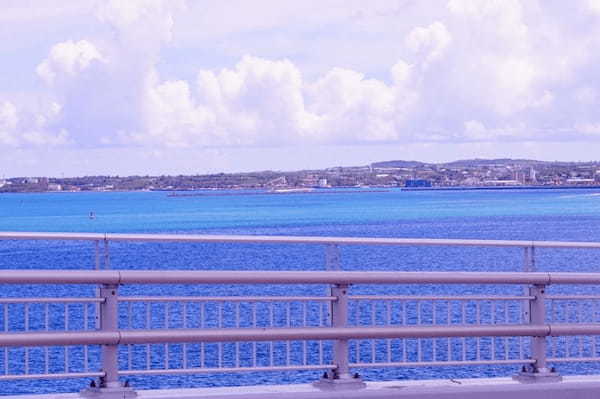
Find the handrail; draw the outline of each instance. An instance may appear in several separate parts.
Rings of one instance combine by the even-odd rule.
[[[265,328],[214,328],[192,329],[92,331],[46,332],[0,333],[0,347],[21,346],[100,345],[153,344],[199,342],[252,342],[267,341],[377,339],[430,338],[469,337],[518,337],[533,336],[538,337],[559,336],[600,335],[600,324],[560,324],[486,325],[430,325],[367,327],[305,327]]]
[[[292,244],[326,244],[349,245],[434,246],[463,246],[506,247],[561,248],[593,248],[600,249],[600,242],[574,242],[558,241],[502,240],[454,239],[404,238],[347,237],[280,236],[248,235],[211,235],[189,234],[133,234],[111,233],[76,233],[54,232],[0,232],[0,240],[53,240],[76,241],[112,241],[165,242],[212,243],[269,243]]]
[[[100,270],[96,271],[74,270],[26,270],[6,269],[0,271],[0,284],[103,284],[108,285],[131,284],[335,284],[339,285],[358,284],[526,284],[539,285],[562,284],[600,284],[600,273],[518,272],[381,272],[327,271],[170,271],[166,273],[161,271],[145,270]]]

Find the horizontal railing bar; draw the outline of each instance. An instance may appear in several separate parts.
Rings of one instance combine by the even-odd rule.
[[[549,284],[551,278],[549,273],[489,273],[467,272],[375,272],[311,271],[171,271],[167,272],[145,270],[141,271],[121,270],[86,271],[60,270],[0,270],[0,284],[57,284],[61,283],[74,284],[428,284],[466,284],[470,283],[509,284]],[[581,282],[591,283],[596,280],[600,284],[600,273],[596,274],[587,274],[581,278]]]
[[[0,284],[182,284],[538,284],[542,285],[557,284],[600,284],[600,273],[559,273],[537,272],[399,272],[374,271],[367,272],[345,271],[184,271],[170,270],[167,274],[163,271],[143,270],[102,270],[98,271],[70,270],[26,270],[0,270]]]
[[[550,336],[551,326],[547,325],[429,325],[425,326],[415,325],[411,326],[362,327],[338,327],[258,328],[237,328],[144,330],[96,331],[0,333],[0,346],[46,346],[103,344],[108,345],[166,343],[206,342],[299,341],[353,339],[416,338],[518,336]],[[572,329],[563,335],[578,335],[573,333],[580,325],[571,325]],[[600,334],[600,324],[598,324],[596,333]]]
[[[105,302],[105,298],[58,298],[36,297],[30,298],[0,298],[0,304],[15,304],[28,303],[32,304],[39,303],[60,303],[58,304],[67,303],[101,303]]]
[[[53,331],[49,332],[18,332],[0,333],[0,347],[27,347],[50,346],[68,346],[91,345],[117,345],[120,340],[120,333],[117,331]]]
[[[360,245],[396,245],[429,246],[473,246],[496,247],[528,247],[551,248],[593,248],[600,249],[600,242],[533,241],[525,240],[488,240],[466,239],[434,239],[412,238],[382,238],[360,237],[326,237],[294,236],[226,235],[152,234],[85,233],[41,232],[0,232],[0,240],[78,240],[97,241],[101,240],[114,241],[169,242],[237,243],[271,243],[294,244],[337,244]]]
[[[600,357],[580,357],[582,358],[573,357],[559,358],[553,357],[551,358],[547,358],[548,363],[549,362],[553,362],[557,363],[562,362],[593,362],[600,361]]]
[[[0,333],[0,346],[22,346],[26,347],[41,346],[108,345],[131,344],[206,342],[277,341],[291,341],[369,339],[404,338],[486,337],[551,336],[600,335],[600,323],[592,324],[565,324],[556,324],[534,325],[530,324],[516,325],[426,325],[371,327],[319,327],[273,328],[189,329],[97,331]]]
[[[550,324],[550,336],[564,336],[587,335],[596,335],[600,334],[600,323],[582,323],[578,324],[566,323],[562,323],[558,324]]]
[[[549,334],[550,326],[538,325],[479,325],[433,326],[358,327],[338,327],[262,328],[186,330],[181,329],[161,330],[130,330],[121,332],[121,344],[148,343],[181,343],[194,341],[211,342],[262,341],[301,341],[320,340],[406,338],[413,338],[499,336],[543,336]],[[598,330],[600,334],[600,324]]]
[[[30,379],[52,379],[71,378],[94,377],[101,377],[105,376],[105,372],[83,372],[79,373],[58,373],[54,374],[50,373],[46,374],[4,374],[0,375],[0,381],[5,380]]]
[[[120,275],[119,271],[107,270],[62,270],[40,269],[36,270],[30,269],[26,270],[10,269],[0,270],[0,284],[109,284],[114,285],[120,283]]]
[[[300,302],[305,301],[320,301],[327,302],[334,301],[338,298],[330,296],[275,296],[271,297],[259,296],[239,296],[223,297],[185,296],[168,297],[154,296],[139,297],[125,296],[121,296],[117,299],[122,302],[283,302],[296,301]]]
[[[372,300],[387,300],[410,301],[451,301],[455,300],[459,301],[480,300],[498,301],[509,300],[531,300],[536,298],[532,296],[421,296],[399,295],[351,295],[348,299],[355,300],[363,300],[367,301]]]
[[[131,375],[157,375],[180,374],[190,374],[211,373],[222,372],[226,373],[231,372],[251,372],[274,371],[288,371],[309,370],[336,369],[338,366],[331,364],[324,364],[322,365],[308,365],[286,366],[268,366],[246,367],[199,368],[175,369],[153,369],[149,370],[145,369],[137,370],[120,370],[118,374],[122,376]]]
[[[510,359],[508,360],[476,360],[454,361],[433,361],[411,362],[403,362],[361,363],[349,363],[350,367],[357,368],[375,368],[382,367],[380,368],[393,367],[410,367],[433,366],[451,366],[474,365],[490,365],[513,364],[532,364],[536,361],[532,359]]]
[[[563,300],[592,299],[596,299],[600,300],[600,295],[548,295],[547,294],[546,299],[553,300]]]

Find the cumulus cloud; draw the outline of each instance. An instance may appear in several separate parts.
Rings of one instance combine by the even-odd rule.
[[[344,143],[394,140],[399,138],[400,127],[410,107],[414,102],[414,94],[407,84],[411,67],[401,61],[390,70],[394,84],[390,85],[375,79],[368,79],[361,73],[349,69],[334,68],[316,81],[306,82],[299,69],[289,60],[271,60],[248,56],[238,62],[234,68],[219,71],[199,70],[195,88],[184,81],[156,82],[147,93],[145,112],[145,127],[143,132],[132,134],[130,138],[139,143],[150,142],[161,142],[171,146],[215,145],[234,146],[242,145],[261,146],[283,145],[293,143]]]
[[[76,41],[69,40],[64,42],[58,43],[51,48],[49,56],[38,65],[36,69],[37,74],[48,84],[52,84],[59,75],[65,75],[70,78],[75,76],[85,70],[94,62],[105,62],[101,54],[95,46],[90,42],[86,40],[82,40]]]
[[[15,106],[11,102],[5,101],[0,101],[0,144],[9,145],[16,145],[16,138],[14,137],[14,133],[17,126],[18,120],[17,110]]]
[[[442,57],[452,40],[451,35],[444,24],[438,21],[437,21],[426,27],[417,27],[412,30],[405,39],[405,43],[408,48],[414,52],[424,57],[427,63],[432,62]]]
[[[280,56],[248,56],[207,61],[207,53],[177,45],[177,17],[186,8],[183,1],[153,0],[99,1],[95,16],[104,28],[98,36],[61,41],[51,46],[35,71],[46,84],[44,106],[21,107],[14,102],[0,103],[0,141],[8,145],[78,144],[92,147],[131,144],[153,148],[167,147],[292,146],[303,143],[338,144],[405,142],[498,141],[520,137],[530,139],[563,138],[575,131],[590,136],[598,122],[595,113],[599,100],[593,78],[596,64],[592,49],[600,48],[600,43],[583,30],[565,38],[571,27],[560,25],[560,13],[517,0],[450,0],[430,14],[432,3],[418,2],[411,6],[415,21],[407,17],[396,23],[405,8],[382,1],[370,8],[357,1],[341,16],[331,11],[319,16],[318,22],[354,20],[360,26],[350,33],[367,37],[370,47],[379,45],[377,38],[384,38],[394,46],[382,46],[387,62],[374,58],[378,74],[347,61],[358,58],[366,65],[372,60],[337,37],[328,39],[338,45],[335,54],[322,53],[329,66],[306,73],[303,57],[296,57],[294,37],[302,35],[301,26],[277,42],[290,45]],[[238,32],[230,25],[220,40],[228,43],[257,25],[240,19]],[[591,0],[572,13],[591,14],[596,3]],[[291,14],[279,10],[272,15],[283,15],[290,25],[297,24]],[[276,25],[276,21],[263,21],[258,25],[264,30]],[[304,6],[290,7],[298,13],[307,12]],[[207,27],[214,27],[205,17],[201,17]],[[221,31],[215,28],[210,43]],[[577,109],[567,102],[577,102]]]
[[[44,104],[33,110],[28,110],[18,109],[11,101],[0,101],[0,146],[4,146],[16,148],[30,146],[54,146],[68,144],[70,141],[68,132],[64,128],[53,129],[52,125],[56,120],[60,113],[60,105],[52,102]]]

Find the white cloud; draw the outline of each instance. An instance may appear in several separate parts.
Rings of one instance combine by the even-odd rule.
[[[413,29],[408,35],[405,40],[406,46],[413,52],[423,56],[428,64],[441,58],[452,41],[452,36],[443,23],[437,21],[426,27],[418,27]]]
[[[0,146],[5,146],[16,148],[31,146],[56,146],[70,143],[68,132],[64,129],[55,130],[51,128],[52,124],[60,114],[60,105],[56,103],[51,103],[43,104],[38,108],[34,110],[27,110],[19,109],[12,103],[8,101],[0,101]]]
[[[11,102],[5,101],[0,101],[0,144],[9,145],[16,145],[17,140],[14,136],[18,121],[17,109]]]
[[[580,123],[576,124],[575,129],[578,132],[582,133],[586,135],[595,136],[600,136],[600,122],[591,123],[587,122],[588,123]]]
[[[595,77],[600,45],[599,30],[586,24],[595,2],[583,2],[563,16],[561,7],[511,0],[449,0],[444,8],[435,1],[410,2],[379,0],[367,4],[359,0],[322,2],[290,3],[261,0],[257,3],[229,2],[215,4],[161,0],[100,1],[95,11],[97,27],[51,46],[46,57],[36,54],[38,76],[48,84],[28,99],[3,96],[11,100],[0,104],[0,141],[18,146],[74,143],[92,148],[130,143],[157,151],[175,147],[262,147],[325,144],[450,142],[455,141],[497,142],[522,139],[539,140],[572,138],[574,134],[588,137],[600,99]],[[246,35],[263,46],[251,47]],[[215,47],[235,50],[213,54]],[[586,26],[575,30],[578,21]]]
[[[600,0],[587,0],[586,2],[589,9],[591,11],[595,13],[600,14]]]
[[[139,48],[155,47],[172,39],[172,31],[174,23],[173,13],[184,8],[184,0],[108,0],[99,3],[97,10],[97,16],[99,20],[112,26],[119,33],[119,39],[131,45],[134,52],[136,44]]]
[[[483,141],[487,140],[491,138],[491,133],[480,121],[473,120],[465,122],[464,126],[465,138],[475,141]]]
[[[55,44],[51,49],[48,58],[41,62],[36,69],[37,74],[48,84],[52,84],[58,75],[65,75],[70,78],[75,76],[89,67],[94,61],[101,62],[106,62],[98,50],[91,42],[84,40],[74,41],[71,40]]]

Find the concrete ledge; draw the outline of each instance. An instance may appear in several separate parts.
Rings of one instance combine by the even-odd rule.
[[[368,382],[366,389],[328,392],[321,391],[310,384],[211,388],[151,390],[138,390],[138,399],[279,399],[285,398],[302,399],[357,399],[362,398],[371,399],[386,399],[390,398],[413,399],[473,399],[477,398],[490,399],[550,399],[594,399],[600,397],[600,376],[566,376],[561,383],[522,384],[509,378],[437,380]],[[11,398],[26,399],[70,399],[81,398],[77,393],[70,394],[32,395],[11,396]]]

